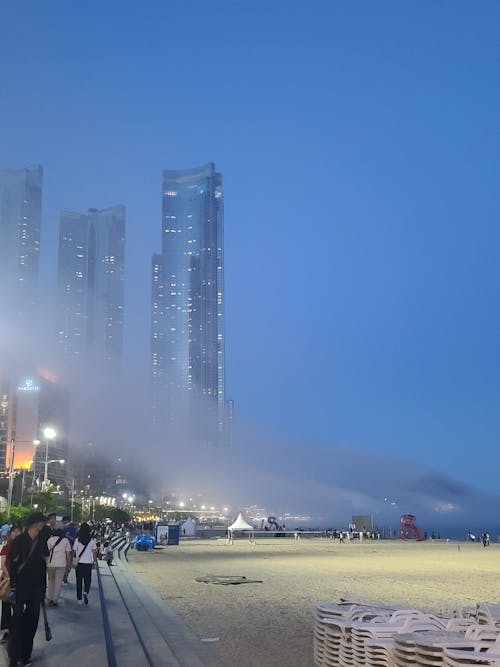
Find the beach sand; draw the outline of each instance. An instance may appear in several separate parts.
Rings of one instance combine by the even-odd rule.
[[[129,551],[129,562],[139,579],[156,591],[167,604],[201,639],[212,640],[222,666],[253,667],[312,667],[313,608],[316,601],[336,602],[343,596],[378,604],[397,604],[435,613],[450,613],[455,607],[500,600],[500,545],[494,544],[487,548],[477,544],[451,542],[369,541],[340,544],[336,541],[306,538],[298,542],[287,538],[257,539],[255,546],[243,538],[230,546],[222,540],[194,540],[149,552]],[[264,582],[236,585],[219,585],[199,583],[194,578],[211,574],[240,576]]]

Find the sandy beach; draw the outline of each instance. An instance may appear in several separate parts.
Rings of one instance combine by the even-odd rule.
[[[222,666],[257,667],[291,666],[296,667],[313,667],[312,647],[313,609],[316,601],[334,602],[343,597],[352,597],[379,604],[399,604],[437,613],[448,613],[458,606],[470,606],[477,602],[499,600],[500,545],[494,544],[487,548],[477,544],[438,541],[430,542],[370,541],[341,544],[335,541],[312,538],[296,542],[292,539],[271,538],[259,540],[254,545],[243,539],[227,546],[223,540],[194,540],[150,552],[129,551],[129,563],[140,579],[154,589],[201,639],[212,641]],[[235,585],[201,584],[194,579],[208,575],[242,576],[263,582]]]

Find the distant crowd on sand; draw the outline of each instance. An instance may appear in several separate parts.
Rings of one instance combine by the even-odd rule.
[[[45,607],[58,607],[62,586],[67,585],[73,570],[76,583],[76,599],[78,604],[88,605],[92,579],[92,571],[98,558],[104,559],[112,566],[113,554],[110,540],[116,528],[113,524],[85,522],[77,526],[66,516],[59,520],[54,512],[46,517],[41,512],[34,512],[25,519],[24,526],[5,523],[0,529],[0,537],[3,543],[0,553],[1,559],[0,598],[2,602],[0,643],[6,643],[10,667],[17,667],[19,663],[26,666],[33,665],[31,655],[41,607],[45,617]]]
[[[481,536],[477,536],[471,532],[469,532],[468,537],[469,541],[474,542],[482,543],[484,548],[485,547],[490,546],[490,537],[489,533],[485,532],[482,533]],[[499,537],[499,542],[500,540],[500,535]]]
[[[339,540],[339,543],[345,543],[345,541],[358,540],[381,540],[381,535],[379,531],[357,531],[351,528],[345,531],[333,529],[319,530],[317,531],[313,529],[296,528],[294,531],[294,537],[296,541],[301,539],[302,535],[312,532],[316,533],[320,533],[322,538],[326,539]]]

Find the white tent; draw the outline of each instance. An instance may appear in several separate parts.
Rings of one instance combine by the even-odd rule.
[[[181,536],[188,536],[193,537],[196,533],[196,522],[190,515],[186,520],[186,521],[182,523],[181,528]]]
[[[253,531],[254,531],[254,527],[247,523],[240,512],[238,516],[234,522],[228,527],[228,539],[227,543],[232,545],[233,541],[233,531],[243,531],[250,532],[249,538],[250,542],[254,540]]]

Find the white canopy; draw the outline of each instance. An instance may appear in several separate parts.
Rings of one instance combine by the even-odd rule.
[[[189,516],[186,521],[183,522],[181,526],[182,534],[182,535],[187,536],[195,536],[196,532],[196,521],[190,516]]]
[[[233,524],[228,527],[228,531],[233,531],[237,530],[244,531],[252,531],[254,530],[253,526],[249,525],[244,519],[241,512],[233,523]]]

